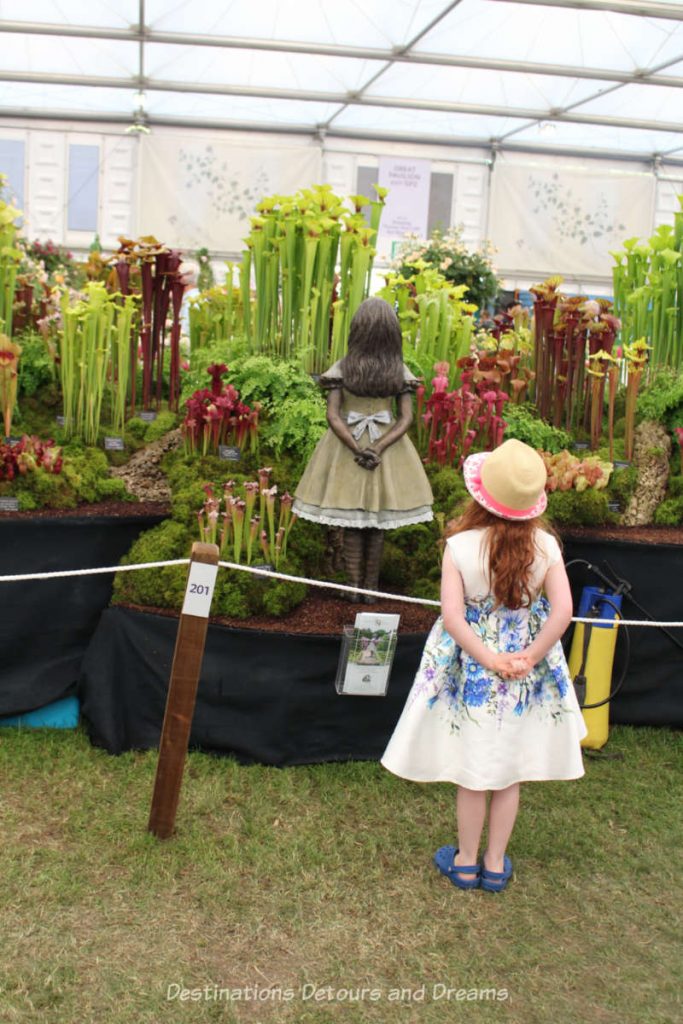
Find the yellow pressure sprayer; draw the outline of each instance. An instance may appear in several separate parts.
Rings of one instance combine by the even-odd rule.
[[[615,584],[593,565],[580,558],[566,564],[569,566],[581,561],[598,575],[609,588],[585,587],[582,592],[577,613],[578,617],[613,621],[604,624],[576,623],[568,664],[588,732],[581,744],[584,748],[598,750],[606,744],[609,733],[609,703],[622,687],[626,676],[630,646],[629,636],[626,627],[621,627],[626,643],[625,668],[616,686],[612,689],[612,671],[619,628],[617,622],[621,615],[622,596],[631,588],[625,580]]]

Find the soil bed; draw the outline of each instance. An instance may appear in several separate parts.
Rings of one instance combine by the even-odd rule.
[[[599,526],[590,527],[572,526],[564,528],[561,533],[562,538],[566,539],[619,541],[625,543],[634,543],[659,545],[683,545],[683,528],[676,526]]]
[[[313,635],[328,635],[341,632],[342,625],[352,624],[358,611],[364,611],[401,614],[399,633],[419,633],[428,632],[436,619],[438,612],[436,608],[389,600],[380,600],[372,604],[352,604],[346,600],[325,596],[309,594],[301,604],[286,616],[278,617],[262,615],[243,619],[221,616],[210,616],[210,623],[238,629]],[[178,618],[178,612],[174,610],[127,604],[122,606],[138,611],[158,614]]]
[[[0,521],[4,519],[29,518],[105,517],[128,518],[138,516],[142,517],[157,516],[167,517],[170,513],[169,504],[162,502],[118,502],[110,501],[90,504],[84,504],[71,509],[55,509],[47,508],[30,511],[0,511]]]

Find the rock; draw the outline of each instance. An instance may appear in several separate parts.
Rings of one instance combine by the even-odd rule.
[[[122,479],[128,492],[142,501],[163,502],[170,502],[171,492],[166,478],[160,467],[160,462],[166,453],[179,447],[181,440],[181,430],[178,428],[166,434],[158,440],[137,451],[123,467],[113,467],[110,471],[110,475]]]
[[[636,487],[622,518],[622,525],[627,526],[646,525],[653,522],[654,513],[658,505],[664,500],[669,472],[669,460],[671,448],[671,439],[665,428],[660,424],[653,421],[645,421],[635,428],[633,463],[639,474]]]

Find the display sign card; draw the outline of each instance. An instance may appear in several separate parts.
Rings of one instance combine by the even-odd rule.
[[[117,437],[104,437],[104,449],[113,451],[120,450],[124,450],[125,447],[123,438]]]
[[[207,618],[210,612],[211,603],[219,566],[200,562],[192,562],[191,564],[182,612],[184,614]]]
[[[358,613],[354,626],[344,626],[342,646],[335,685],[338,693],[346,695],[369,696],[384,696],[387,691],[390,674],[396,647],[398,627],[400,616],[369,613]]]

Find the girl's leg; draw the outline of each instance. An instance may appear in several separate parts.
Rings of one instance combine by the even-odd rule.
[[[484,865],[487,870],[495,872],[502,872],[504,865],[504,857],[508,842],[515,823],[519,804],[520,784],[516,783],[504,789],[492,792],[489,814],[488,845],[484,855]]]
[[[473,865],[479,862],[479,844],[486,814],[486,791],[471,790],[458,785],[456,802],[457,810],[458,852],[454,860],[454,865]],[[472,879],[472,874],[460,874],[461,879]]]

